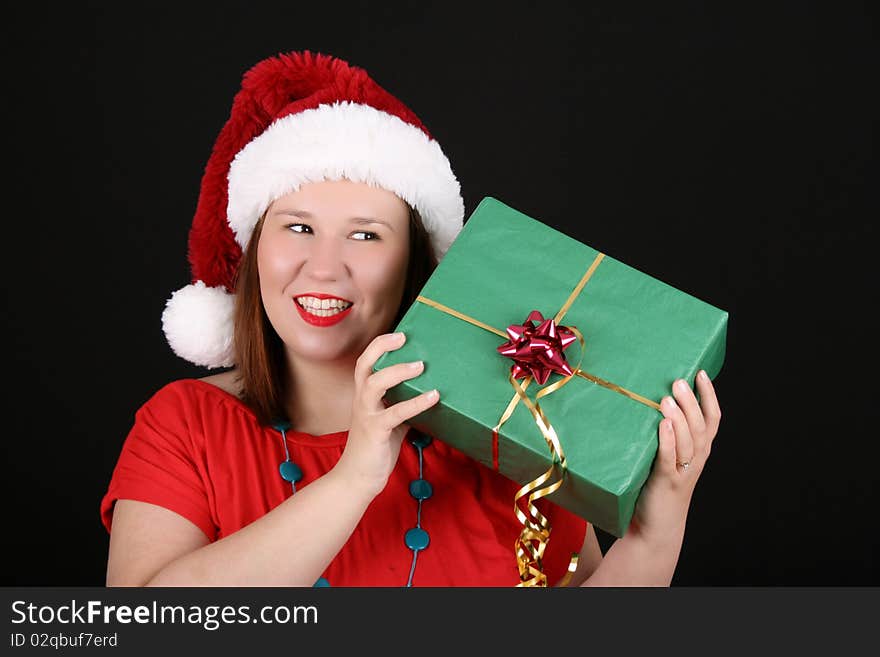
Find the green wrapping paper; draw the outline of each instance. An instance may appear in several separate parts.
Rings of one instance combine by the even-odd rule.
[[[670,393],[672,381],[680,377],[692,383],[699,368],[714,378],[721,368],[725,350],[727,313],[605,255],[559,324],[577,327],[586,342],[580,369],[655,402]],[[482,200],[420,294],[503,332],[510,324],[522,324],[532,309],[551,319],[560,310],[599,252],[488,196]],[[538,400],[556,431],[568,461],[563,486],[547,497],[616,537],[625,535],[640,491],[649,474],[656,452],[660,412],[619,392],[576,376],[559,390]],[[388,391],[385,398],[394,404],[436,387],[441,392],[440,403],[409,421],[413,427],[455,447],[488,467],[494,467],[492,430],[516,393],[507,378],[513,361],[496,352],[504,338],[417,300],[395,328],[408,336],[403,348],[383,355],[373,367],[376,371],[397,363],[424,360],[425,373]],[[553,461],[549,447],[525,404],[520,401],[498,433],[497,466],[500,473],[523,485],[547,471]],[[542,387],[533,380],[526,392],[533,401],[539,390],[565,378],[554,372]],[[577,341],[563,352],[573,368],[582,353]]]

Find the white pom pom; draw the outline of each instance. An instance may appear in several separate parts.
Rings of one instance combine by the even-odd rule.
[[[201,280],[175,291],[168,301],[162,316],[163,330],[168,342],[175,354],[197,365],[209,368],[228,367],[234,365],[233,334],[234,295],[228,293],[223,287],[209,288]]]

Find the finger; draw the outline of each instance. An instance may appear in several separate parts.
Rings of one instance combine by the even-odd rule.
[[[694,455],[694,446],[685,415],[677,405],[672,397],[666,396],[661,403],[661,410],[666,418],[671,420],[675,435],[675,447],[677,460],[677,464],[687,464],[689,465]]]
[[[439,398],[439,392],[435,389],[421,394],[413,398],[399,402],[390,407],[384,411],[383,416],[385,419],[386,430],[392,430],[413,417],[426,410],[438,402]]]
[[[406,342],[406,337],[401,333],[391,333],[389,334],[382,334],[373,339],[357,360],[355,367],[355,381],[356,385],[363,385],[368,377],[373,373],[372,368],[381,355],[389,351],[399,349]]]
[[[676,475],[676,464],[675,437],[672,423],[670,419],[665,419],[660,422],[658,430],[658,467],[663,474],[670,477]]]
[[[692,436],[695,440],[705,432],[706,426],[702,410],[691,388],[684,379],[679,379],[674,382],[672,388],[674,397],[679,407],[684,412]]]
[[[709,442],[711,443],[717,433],[721,417],[721,409],[712,383],[708,375],[705,370],[701,370],[696,377],[696,384],[700,397],[700,403],[709,435]]]
[[[375,372],[368,377],[363,387],[366,391],[368,401],[375,402],[376,406],[389,389],[406,380],[419,376],[424,370],[424,363],[419,361],[396,364]]]

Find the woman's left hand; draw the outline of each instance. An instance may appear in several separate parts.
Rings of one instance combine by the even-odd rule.
[[[660,404],[664,419],[660,422],[658,453],[650,476],[642,490],[633,516],[631,529],[652,542],[681,541],[693,490],[704,468],[720,423],[721,411],[712,383],[704,371],[700,371],[696,378],[696,387],[700,397],[699,403],[688,384],[682,379],[675,381],[672,387],[673,396],[664,398]]]

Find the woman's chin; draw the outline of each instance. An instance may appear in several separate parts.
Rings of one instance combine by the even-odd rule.
[[[360,356],[362,350],[359,351],[350,345],[340,344],[328,345],[326,340],[318,344],[299,344],[293,347],[289,347],[288,350],[295,360],[303,360],[315,363],[321,363],[330,364],[340,362],[353,362]]]

